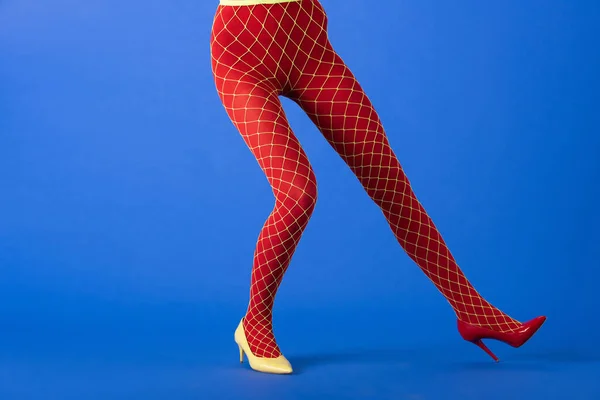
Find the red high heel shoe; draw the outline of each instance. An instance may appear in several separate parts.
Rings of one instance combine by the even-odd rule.
[[[546,320],[546,316],[540,316],[523,324],[517,330],[509,332],[497,332],[490,329],[474,325],[458,320],[458,330],[464,340],[474,343],[489,355],[497,362],[500,361],[483,342],[482,339],[494,339],[505,343],[513,347],[517,348],[521,346],[531,338],[543,324]]]

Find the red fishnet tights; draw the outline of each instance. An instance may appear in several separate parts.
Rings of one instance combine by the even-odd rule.
[[[461,271],[432,221],[414,194],[399,162],[389,144],[381,122],[374,108],[352,73],[332,47],[328,39],[326,14],[318,0],[302,0],[294,2],[240,6],[218,6],[211,38],[212,67],[218,93],[230,118],[251,150],[272,187],[276,203],[259,236],[253,263],[249,306],[243,321],[251,351],[258,357],[276,357],[281,354],[274,337],[272,326],[272,309],[277,290],[314,208],[317,197],[317,184],[309,160],[289,125],[278,96],[283,95],[295,101],[311,118],[327,140],[352,170],[368,194],[381,209],[400,245],[443,294],[461,320],[503,332],[517,329],[521,324],[494,307],[480,296]]]

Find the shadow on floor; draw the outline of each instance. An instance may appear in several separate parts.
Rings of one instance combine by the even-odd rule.
[[[496,363],[482,354],[481,360],[473,361],[468,360],[463,361],[454,359],[451,355],[441,352],[437,352],[432,349],[348,349],[335,352],[289,356],[295,371],[300,372],[307,369],[333,365],[368,364],[377,364],[394,365],[401,368],[417,367],[425,369],[431,368],[449,370],[507,370],[540,371],[551,368],[553,364],[577,364],[600,363],[600,352],[586,352],[576,349],[553,349],[546,352],[526,353],[505,352],[500,355],[500,362]]]

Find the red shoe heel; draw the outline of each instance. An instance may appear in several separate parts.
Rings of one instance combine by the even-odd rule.
[[[472,342],[483,350],[490,356],[494,359],[495,362],[499,362],[499,358],[485,345],[481,339],[479,340]]]
[[[517,330],[509,332],[498,332],[491,329],[470,324],[460,320],[457,323],[459,332],[463,339],[473,343],[483,350],[494,359],[497,363],[499,360],[483,342],[482,339],[492,339],[497,340],[516,348],[520,347],[524,344],[536,333],[546,320],[546,316],[540,316],[521,325]]]

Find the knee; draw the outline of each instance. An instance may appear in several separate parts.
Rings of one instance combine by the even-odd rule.
[[[294,194],[294,198],[299,207],[307,213],[312,214],[313,211],[316,205],[318,195],[316,182],[311,181],[301,189],[301,192]]]
[[[287,195],[288,199],[292,200],[296,208],[298,208],[307,214],[311,214],[316,205],[318,194],[316,180],[312,179],[304,180],[306,179],[302,179],[298,182],[294,182],[291,186],[291,188]]]
[[[405,174],[400,167],[392,168],[382,169],[377,177],[368,178],[363,180],[363,184],[371,199],[379,206],[384,209],[396,205],[400,205],[404,202],[404,198],[410,190],[410,185]]]
[[[315,208],[318,196],[317,183],[313,173],[311,172],[305,176],[301,175],[296,175],[291,179],[282,183],[279,188],[280,192],[276,196],[283,206],[293,214],[297,214],[301,213],[305,215],[310,216]]]

